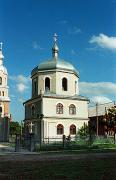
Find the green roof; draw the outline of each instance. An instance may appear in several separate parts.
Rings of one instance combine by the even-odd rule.
[[[72,64],[66,61],[62,60],[58,58],[54,58],[56,57],[53,58],[42,63],[38,66],[32,70],[32,74],[33,76],[36,72],[40,71],[51,70],[57,70],[55,69],[61,70],[73,72],[75,74],[79,77],[79,73]]]

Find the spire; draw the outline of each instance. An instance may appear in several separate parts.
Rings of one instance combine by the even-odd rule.
[[[55,33],[53,38],[54,40],[54,44],[52,48],[52,51],[53,57],[57,59],[58,55],[59,49],[56,42],[57,42],[57,34]]]
[[[1,41],[0,46],[0,65],[2,65],[4,57],[2,53],[2,49],[3,43]]]
[[[1,41],[0,46],[0,50],[2,50],[3,43]]]

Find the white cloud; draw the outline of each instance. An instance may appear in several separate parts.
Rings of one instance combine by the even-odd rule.
[[[13,80],[19,83],[27,83],[31,81],[30,77],[27,77],[20,74],[21,75],[15,76],[9,76],[9,79],[12,80]]]
[[[10,98],[15,98],[16,96],[12,94],[10,94]]]
[[[25,100],[21,98],[19,98],[19,101],[21,104],[24,103]]]
[[[74,34],[74,35],[78,34],[82,32],[81,29],[75,26],[72,28],[68,29],[68,34]]]
[[[116,37],[111,36],[113,37],[108,37],[107,35],[100,33],[102,34],[98,34],[100,35],[98,36],[93,35],[90,40],[89,42],[91,43],[95,43],[99,46],[103,48],[109,49],[112,50],[116,50]]]
[[[88,82],[80,82],[80,93],[83,94],[92,94],[96,95],[107,94],[116,95],[116,83],[108,82],[92,82],[94,83]]]
[[[9,76],[9,79],[13,81],[14,81],[15,85],[17,91],[21,93],[27,90],[30,85],[31,80],[30,77],[28,77],[21,75],[17,75],[19,76]]]
[[[71,51],[72,56],[73,55],[78,56],[77,52],[73,49]]]
[[[88,51],[94,51],[94,52],[99,49],[98,48],[96,45],[95,47],[90,47],[85,49]]]
[[[38,50],[43,50],[43,49],[35,40],[32,44],[33,49]]]
[[[22,83],[20,83],[16,85],[17,89],[18,92],[23,93],[27,88],[28,90],[28,86]]]
[[[104,96],[95,96],[91,98],[91,102],[101,104],[112,102],[113,101],[108,98]]]

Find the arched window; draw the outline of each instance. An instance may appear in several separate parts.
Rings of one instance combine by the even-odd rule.
[[[0,107],[0,113],[2,113],[2,107]]]
[[[74,104],[71,104],[69,107],[69,114],[76,114],[76,108]]]
[[[32,104],[31,111],[32,116],[36,115],[35,114],[35,106],[33,105]]]
[[[50,78],[46,77],[45,80],[45,91],[50,91]]]
[[[77,92],[77,81],[75,81],[75,95]]]
[[[38,82],[34,81],[34,93],[36,93],[37,89],[37,83]]]
[[[72,135],[76,134],[76,127],[73,123],[70,127],[70,134]]]
[[[0,85],[2,85],[2,77],[0,77]]]
[[[32,91],[33,95],[36,95],[37,93],[37,78],[34,78],[32,81],[33,86]]]
[[[58,124],[57,127],[57,133],[58,135],[62,135],[64,132],[64,128],[62,124]]]
[[[60,103],[58,103],[56,107],[56,113],[59,114],[63,114],[63,105]]]
[[[63,91],[67,91],[67,80],[68,79],[64,78],[62,80],[62,89]]]

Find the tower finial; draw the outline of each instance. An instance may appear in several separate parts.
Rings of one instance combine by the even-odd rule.
[[[3,44],[4,43],[0,42],[0,65],[2,65],[4,57],[2,53],[2,48]]]
[[[0,48],[2,51],[3,44],[4,43],[0,42]]]
[[[55,33],[54,34],[54,42],[58,41],[57,40],[58,35]]]
[[[58,35],[55,33],[53,37],[54,41],[54,44],[52,48],[52,53],[54,58],[57,59],[58,55],[59,49],[56,43]]]

